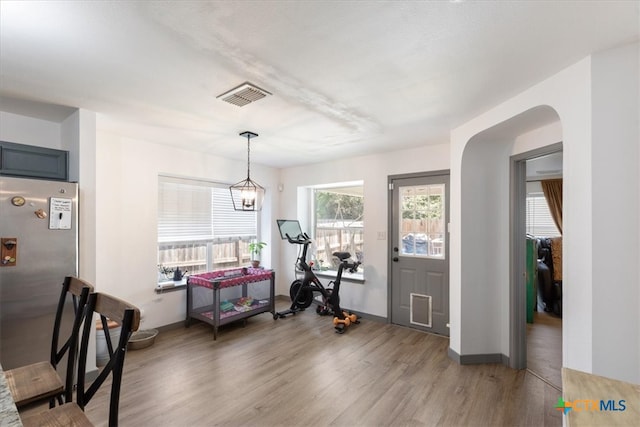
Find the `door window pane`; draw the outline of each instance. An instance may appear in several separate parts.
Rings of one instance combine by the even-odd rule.
[[[400,240],[401,255],[408,256],[417,256],[435,258],[444,258],[445,250],[445,184],[440,184],[429,185],[407,186],[401,187],[399,192],[400,202]]]

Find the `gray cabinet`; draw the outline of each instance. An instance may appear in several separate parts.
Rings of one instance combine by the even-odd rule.
[[[0,141],[0,175],[22,177],[57,180],[68,181],[68,152],[63,150],[59,150],[22,144]]]

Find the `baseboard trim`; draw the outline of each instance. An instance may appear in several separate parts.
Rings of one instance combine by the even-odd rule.
[[[93,381],[98,377],[100,370],[101,369],[94,369],[96,370],[92,370],[85,373],[85,382],[89,383]]]
[[[382,323],[388,323],[387,318],[385,317],[370,314],[346,309],[348,311],[352,313],[357,315],[359,319],[360,318],[365,320],[372,321]]]
[[[449,347],[448,352],[448,357],[452,360],[459,364],[461,364],[460,357],[460,355],[455,351],[453,349]]]
[[[374,321],[382,323],[388,323],[388,319],[385,317],[370,314],[361,312],[354,310],[352,310],[347,307],[342,307],[344,310],[357,315],[357,317],[366,320]],[[284,302],[282,301],[290,302],[291,300],[289,296],[281,295],[275,295],[275,302]],[[307,309],[310,310],[312,309]]]
[[[448,348],[448,354],[449,358],[453,360],[462,365],[483,364],[493,364],[498,363],[509,367],[509,357],[503,354],[498,353],[492,354],[481,354],[461,355],[452,349]]]
[[[156,329],[160,332],[165,332],[176,329],[183,328],[185,327],[185,321],[179,321],[174,323],[162,326],[155,328]]]

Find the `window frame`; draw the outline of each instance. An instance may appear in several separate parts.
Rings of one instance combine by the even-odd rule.
[[[184,285],[186,280],[174,283],[170,276],[162,274],[163,269],[187,266],[204,266],[204,271],[210,271],[227,268],[240,267],[248,263],[250,256],[248,248],[249,243],[259,238],[260,234],[260,216],[255,212],[237,212],[233,210],[229,188],[229,184],[195,178],[176,177],[171,175],[158,174],[157,236],[156,240],[157,246],[158,288]],[[177,235],[171,236],[161,231],[162,227],[167,227],[163,220],[165,216],[163,210],[164,197],[170,198],[174,195],[162,193],[166,188],[164,184],[173,184],[184,185],[188,191],[188,186],[210,188],[208,213],[203,214],[199,217],[209,216],[209,234],[195,235],[184,237]],[[177,249],[189,253],[193,256],[196,248],[204,248],[204,262],[190,263],[203,260],[195,259],[175,260],[176,254],[170,262],[160,251]],[[233,244],[236,261],[233,265],[224,265],[216,267],[216,257],[217,245],[226,245]],[[246,227],[243,221],[252,223],[246,233],[229,235],[239,228]],[[174,215],[179,218],[179,208],[170,205],[168,209],[176,209],[175,213],[170,211],[167,215]],[[222,219],[217,215],[233,215],[233,221]],[[238,222],[239,215],[252,216],[248,221],[242,219]],[[216,236],[216,230],[223,235]],[[179,203],[177,195],[175,203]],[[197,272],[203,271],[200,267]],[[217,192],[218,198],[214,198]],[[228,201],[229,207],[225,207]]]
[[[344,190],[354,187],[360,187],[361,196],[363,200],[362,207],[362,215],[360,221],[360,226],[353,227],[335,228],[342,230],[360,230],[361,239],[353,244],[362,247],[359,252],[363,253],[365,242],[364,237],[365,233],[364,212],[364,181],[352,181],[350,182],[345,182],[326,184],[309,187],[309,215],[311,227],[312,239],[315,243],[309,256],[310,260],[316,262],[318,254],[318,245],[317,247],[318,235],[317,200],[316,198],[317,192],[331,192],[331,190]],[[337,274],[337,267],[334,268],[331,262],[325,262],[328,260],[324,260],[321,266],[314,265],[315,273],[320,276],[335,278]],[[364,278],[364,264],[361,264],[356,273],[351,273],[344,271],[342,276],[344,280],[350,280],[359,282],[363,282]],[[357,254],[353,251],[349,251],[353,260],[358,259]],[[342,193],[358,197],[354,194]],[[362,260],[362,255],[359,259]]]

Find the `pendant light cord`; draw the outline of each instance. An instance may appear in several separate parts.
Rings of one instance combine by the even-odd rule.
[[[247,180],[250,181],[250,135],[247,135],[247,176]]]

